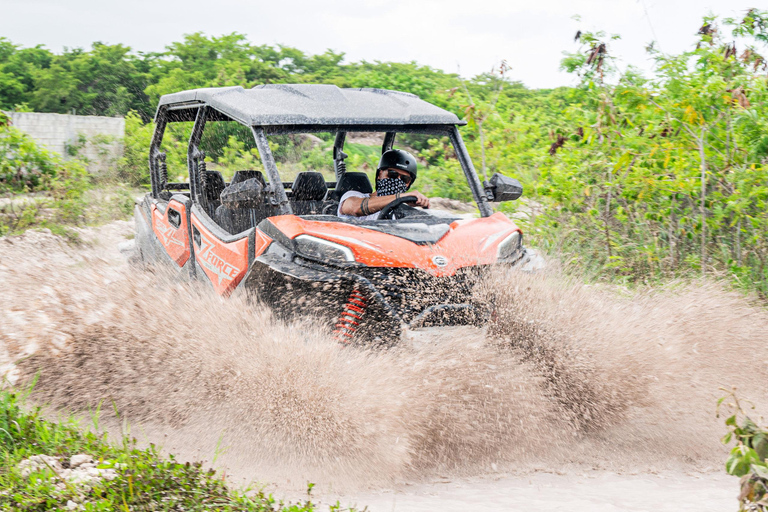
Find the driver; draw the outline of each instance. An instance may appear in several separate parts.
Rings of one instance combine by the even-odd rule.
[[[356,218],[370,220],[376,219],[380,211],[387,205],[400,197],[413,196],[418,198],[414,205],[428,208],[430,203],[429,199],[418,191],[407,192],[417,177],[417,166],[415,157],[407,151],[391,149],[383,153],[378,166],[376,180],[376,191],[371,195],[356,191],[348,191],[340,199],[337,215],[342,218]]]

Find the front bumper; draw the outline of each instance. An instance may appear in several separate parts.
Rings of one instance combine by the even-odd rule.
[[[318,312],[327,311],[331,304],[340,305],[354,288],[364,293],[373,309],[406,327],[413,328],[449,325],[480,325],[486,321],[490,313],[486,302],[477,300],[475,285],[491,267],[486,265],[461,269],[452,277],[435,277],[423,270],[412,268],[379,268],[360,266],[352,266],[345,268],[333,267],[298,258],[289,259],[283,255],[268,251],[256,258],[243,282],[245,288],[254,291],[264,298],[266,302],[277,305],[281,311],[293,304],[311,313],[313,306]],[[285,295],[293,296],[290,300]]]

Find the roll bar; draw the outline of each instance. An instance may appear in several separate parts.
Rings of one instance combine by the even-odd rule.
[[[269,179],[269,194],[272,201],[278,208],[278,212],[282,215],[291,214],[293,213],[278,170],[262,127],[251,127],[259,154]]]

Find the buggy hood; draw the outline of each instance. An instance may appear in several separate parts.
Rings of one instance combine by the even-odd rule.
[[[355,264],[371,267],[406,268],[419,268],[435,276],[451,276],[460,268],[496,263],[499,244],[513,233],[521,230],[501,212],[489,217],[473,219],[438,219],[443,222],[424,221],[425,217],[416,217],[397,221],[345,222],[331,216],[303,217],[292,215],[272,217],[259,224],[259,229],[275,241],[288,246],[298,236],[307,235],[329,241],[349,248],[354,256]]]

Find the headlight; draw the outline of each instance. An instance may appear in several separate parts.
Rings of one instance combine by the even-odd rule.
[[[308,235],[299,235],[294,239],[296,251],[299,255],[307,258],[323,262],[333,262],[342,263],[355,261],[353,253],[348,247],[323,239]]]
[[[498,246],[497,255],[497,260],[511,260],[516,258],[522,247],[522,237],[521,233],[516,231],[503,240]]]

